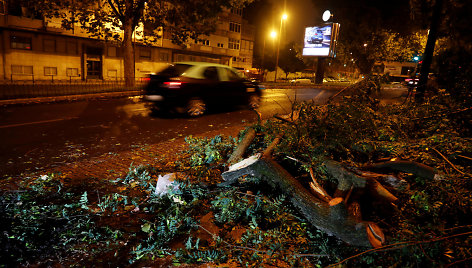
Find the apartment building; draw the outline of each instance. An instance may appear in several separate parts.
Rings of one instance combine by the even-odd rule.
[[[37,19],[30,15],[26,9],[13,5],[7,6],[8,0],[0,0],[0,80],[8,81],[27,80],[87,80],[91,79],[110,80],[120,80],[124,78],[123,59],[119,42],[101,40],[92,38],[76,24],[72,30],[63,29],[59,21],[52,19]],[[172,43],[164,28],[161,40],[153,45],[145,45],[142,41],[143,37],[138,35],[134,36],[134,61],[136,78],[144,77],[163,68],[172,62],[185,61],[201,61],[219,63],[242,69],[251,69],[252,63],[255,31],[253,26],[243,19],[241,9],[231,9],[220,14],[216,32],[208,36],[200,36],[203,40],[189,42],[183,47]]]

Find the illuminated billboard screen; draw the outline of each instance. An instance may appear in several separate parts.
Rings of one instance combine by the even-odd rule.
[[[310,27],[305,28],[304,46],[303,51],[303,56],[322,56],[326,57],[330,56],[333,57],[335,44],[338,31],[338,24],[324,24],[326,25]]]

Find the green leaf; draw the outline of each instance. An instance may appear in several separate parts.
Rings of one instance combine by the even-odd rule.
[[[142,226],[141,230],[146,233],[149,233],[151,228],[151,227],[150,223],[146,223]]]

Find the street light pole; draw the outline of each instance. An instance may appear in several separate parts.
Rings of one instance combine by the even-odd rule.
[[[282,29],[283,21],[287,19],[287,15],[285,14],[283,14],[281,18],[281,20],[279,32],[279,36],[277,48],[276,59],[275,73],[274,82],[277,82],[277,73],[279,57],[280,44],[280,40],[282,36]]]
[[[264,60],[265,54],[266,39],[264,36],[263,46],[262,55],[261,68],[263,73],[262,82],[264,82],[265,74]],[[273,40],[276,36],[276,32],[275,31],[271,31],[270,36]]]

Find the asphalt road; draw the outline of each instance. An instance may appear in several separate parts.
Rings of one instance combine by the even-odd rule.
[[[256,113],[241,107],[213,111],[199,118],[188,118],[184,116],[172,115],[164,117],[152,115],[140,98],[135,97],[116,99],[79,101],[67,103],[59,103],[39,104],[20,106],[8,106],[0,108],[0,173],[3,178],[21,176],[86,158],[128,150],[147,144],[153,144],[179,137],[204,133],[208,131],[224,128],[257,120]],[[336,91],[308,88],[296,89],[271,89],[265,91],[262,104],[258,111],[264,119],[277,114],[289,113],[293,102],[313,100],[319,103],[323,102]]]

